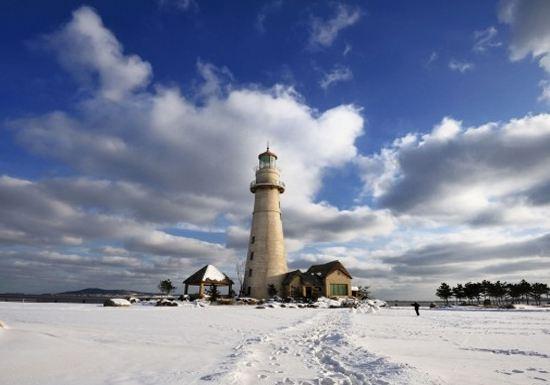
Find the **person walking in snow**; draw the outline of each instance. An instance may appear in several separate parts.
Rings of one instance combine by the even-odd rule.
[[[416,301],[412,304],[411,305],[412,307],[413,305],[417,316],[421,315],[419,314],[419,310],[420,306]]]

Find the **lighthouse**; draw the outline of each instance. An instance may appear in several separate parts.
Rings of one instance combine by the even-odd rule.
[[[257,298],[268,298],[274,294],[273,289],[281,296],[282,290],[282,281],[288,270],[285,253],[280,196],[285,190],[285,185],[280,179],[280,171],[277,167],[277,155],[271,151],[268,146],[266,151],[258,155],[259,163],[256,169],[256,178],[250,185],[250,190],[255,196],[253,213],[244,275],[243,292],[246,296]]]

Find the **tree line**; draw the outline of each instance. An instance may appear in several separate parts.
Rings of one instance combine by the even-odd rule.
[[[460,283],[453,287],[444,282],[436,289],[436,296],[444,300],[447,305],[450,299],[454,297],[458,303],[464,302],[480,304],[482,300],[484,305],[493,304],[502,305],[507,304],[524,303],[528,304],[531,299],[536,305],[540,305],[544,294],[548,303],[550,293],[550,289],[547,284],[538,282],[530,283],[524,279],[518,283],[510,283],[498,281],[494,282],[487,280],[480,282],[468,282],[464,284]]]

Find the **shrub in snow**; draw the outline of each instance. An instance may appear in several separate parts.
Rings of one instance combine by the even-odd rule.
[[[172,300],[166,299],[162,299],[158,301],[157,302],[155,306],[166,306],[173,307],[178,306],[180,305],[176,302]]]
[[[337,308],[341,307],[341,301],[338,299],[332,299],[324,297],[319,297],[317,301],[313,304],[317,307],[320,308]]]
[[[128,300],[119,298],[110,298],[112,299],[107,299],[103,304],[103,306],[110,307],[129,307],[131,304]]]
[[[238,299],[237,297],[236,303],[241,305],[245,304],[250,305],[255,305],[259,303],[259,302],[257,299],[248,297],[239,297]]]
[[[127,300],[131,303],[139,303],[140,301],[140,299],[135,297],[128,297]]]
[[[374,299],[373,301],[376,306],[381,307],[387,307],[387,303],[385,301],[377,299]]]

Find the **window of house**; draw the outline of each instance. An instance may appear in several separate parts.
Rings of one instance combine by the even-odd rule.
[[[330,291],[331,295],[338,296],[344,296],[348,294],[348,285],[346,284],[330,284]]]
[[[255,236],[252,236],[251,239],[251,244],[254,244],[255,242]]]
[[[254,254],[254,252],[250,252],[250,260],[253,260]]]
[[[252,275],[252,269],[249,269],[249,270],[248,274],[249,272],[248,276],[251,277]]]
[[[249,285],[247,288],[247,294],[245,295],[250,296],[251,292],[251,288]]]

